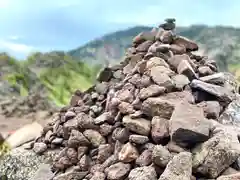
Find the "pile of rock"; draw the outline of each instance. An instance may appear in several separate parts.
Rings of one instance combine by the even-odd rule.
[[[173,180],[191,180],[203,178],[223,180],[240,178],[239,167],[240,145],[238,139],[239,132],[237,127],[232,126],[233,122],[238,124],[239,116],[236,112],[240,101],[236,92],[238,88],[235,80],[230,75],[219,73],[215,61],[198,55],[194,55],[193,51],[198,51],[198,45],[187,38],[174,34],[175,19],[167,19],[165,23],[149,32],[142,32],[133,39],[133,45],[127,50],[125,60],[116,66],[106,68],[98,75],[98,82],[91,88],[85,92],[76,91],[71,100],[70,106],[62,108],[58,118],[51,123],[45,126],[41,137],[37,138],[33,144],[33,151],[38,154],[42,154],[49,149],[61,148],[59,155],[55,157],[52,169],[56,174],[53,180],[72,179],[89,179],[94,180],[99,179],[120,180],[124,179],[135,180]],[[231,113],[233,108],[235,113]]]

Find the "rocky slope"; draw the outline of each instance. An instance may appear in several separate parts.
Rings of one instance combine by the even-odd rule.
[[[218,64],[219,70],[225,71],[229,70],[234,73],[240,78],[239,66],[240,68],[240,29],[231,27],[218,26],[214,27],[210,27],[203,25],[194,25],[189,27],[178,27],[175,31],[179,34],[189,38],[197,42],[201,48],[199,53],[207,55],[211,58],[215,59]],[[119,60],[124,58],[125,53],[125,49],[131,46],[132,40],[134,36],[143,31],[148,31],[152,29],[151,27],[139,26],[138,27],[128,28],[130,29],[115,32],[104,36],[100,38],[90,42],[85,45],[70,51],[69,54],[76,57],[80,57],[85,62],[93,64],[103,64],[107,62],[112,63],[118,62]]]
[[[239,137],[240,133],[239,104],[240,106],[239,85],[234,77],[227,73],[220,73],[215,61],[204,56],[194,54],[200,48],[195,42],[174,33],[175,24],[173,19],[169,19],[158,28],[138,34],[133,40],[132,47],[126,50],[126,58],[118,64],[104,69],[100,73],[94,86],[86,91],[76,91],[71,98],[69,106],[63,107],[58,115],[44,127],[41,135],[36,140],[29,144],[30,151],[26,152],[21,151],[22,155],[33,158],[32,164],[33,170],[29,170],[28,165],[19,155],[7,155],[0,162],[0,173],[11,179],[31,179],[34,171],[38,170],[33,178],[41,178],[44,170],[48,175],[45,179],[61,180],[65,179],[106,180],[150,180],[190,180],[203,179],[224,180],[240,178],[240,168],[239,163],[240,149]],[[51,167],[42,168],[39,163],[44,162],[32,157],[32,151],[41,157],[47,156],[52,151],[57,152],[50,161]],[[10,164],[17,161],[23,165],[14,167]]]

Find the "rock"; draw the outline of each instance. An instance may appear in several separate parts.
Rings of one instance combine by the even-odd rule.
[[[179,64],[177,68],[177,72],[180,74],[182,74],[188,77],[190,81],[191,80],[196,79],[197,77],[197,76],[194,70],[190,64],[189,61],[185,60],[182,60]]]
[[[166,167],[166,166],[172,158],[172,155],[171,154],[166,148],[161,145],[156,145],[153,150],[152,155],[152,159],[153,163],[154,163],[159,166],[163,168]]]
[[[210,119],[218,119],[219,117],[219,115],[221,111],[221,107],[218,101],[206,101],[199,103],[198,106],[202,107],[204,111],[205,117],[209,118]]]
[[[218,180],[239,180],[240,178],[240,173],[235,173],[237,174],[225,175],[221,176],[216,179]]]
[[[173,158],[168,164],[166,168],[160,177],[159,180],[190,180],[192,172],[192,157],[191,153],[187,152],[182,152],[177,155],[173,157]]]
[[[91,160],[89,156],[87,155],[83,155],[78,163],[79,166],[81,171],[88,171],[90,167],[91,163]]]
[[[106,67],[102,70],[101,70],[99,74],[98,75],[97,80],[100,82],[106,81],[105,82],[109,81],[113,74],[110,68]]]
[[[144,167],[139,167],[131,170],[128,177],[129,180],[151,180],[149,179],[153,180],[157,180],[157,176],[156,172],[154,168],[150,166],[142,166]]]
[[[40,156],[36,155],[33,151],[27,150],[26,150],[21,146],[11,150],[9,153],[2,157],[1,156],[0,165],[0,174],[2,175],[6,175],[8,179],[35,179],[32,177],[36,177],[40,172],[42,168],[40,167],[45,166],[45,165],[42,164],[46,164],[46,165],[46,167],[49,162],[51,163],[54,157],[60,151],[56,150],[52,151],[50,150],[46,152],[42,155]],[[44,174],[43,178],[45,175],[49,177],[49,173],[48,174]]]
[[[71,132],[71,134],[68,141],[68,147],[71,147],[76,148],[81,145],[82,146],[88,146],[90,143],[88,139],[80,132],[76,130],[73,129]]]
[[[7,137],[6,141],[9,145],[11,148],[15,148],[20,146],[26,143],[35,139],[40,136],[43,130],[43,128],[39,123],[35,122],[26,125],[17,130],[12,134],[8,137]]]
[[[169,65],[175,70],[179,69],[178,68],[178,67],[182,61],[187,60],[185,61],[190,61],[190,59],[188,55],[184,54],[180,54],[178,55],[174,55],[174,56],[169,58],[168,61]]]
[[[148,40],[144,42],[139,45],[136,49],[137,52],[147,52],[149,48],[152,44],[153,42]]]
[[[152,162],[152,151],[148,149],[144,150],[136,160],[136,164],[140,166],[147,166],[151,164]]]
[[[162,118],[158,116],[154,116],[152,119],[151,124],[152,125],[151,132],[151,136],[153,141],[157,144],[162,143],[167,140],[168,140],[169,136],[169,123],[167,119]]]
[[[51,170],[51,166],[48,164],[40,164],[38,169],[35,174],[32,178],[32,179],[37,180],[43,180],[50,179],[55,176],[54,175],[54,174]]]
[[[137,144],[144,144],[148,142],[149,140],[147,136],[137,135],[130,135],[129,138],[129,142]]]
[[[119,162],[117,163],[112,165],[108,168],[105,170],[107,175],[107,178],[110,180],[120,180],[125,179],[128,175],[128,174],[130,171],[131,165],[129,164],[125,164],[121,162]]]
[[[210,123],[205,119],[203,109],[196,106],[192,105],[185,101],[182,101],[176,106],[174,111],[169,122],[169,127],[171,138],[176,143],[181,146],[193,146],[199,143],[206,141],[209,137],[210,127]]]
[[[98,147],[102,144],[105,144],[106,142],[105,138],[97,131],[89,129],[88,129],[84,131],[83,134],[88,140],[89,138],[89,140],[94,147]]]
[[[125,127],[132,131],[141,135],[145,135],[148,136],[150,132],[151,124],[150,124],[151,122],[143,118],[139,118],[133,119],[129,116],[124,116],[122,122]]]
[[[105,180],[106,176],[104,173],[100,172],[94,172],[94,173],[91,179],[89,180]]]
[[[193,165],[194,171],[195,171],[204,175],[207,177],[212,178],[217,178],[220,174],[222,172],[228,168],[238,157],[240,154],[239,148],[238,146],[238,142],[234,143],[232,137],[229,137],[224,134],[220,133],[211,138],[207,141],[199,145],[192,150],[193,154]]]
[[[153,84],[155,85],[151,85],[148,87],[144,88],[140,90],[139,95],[138,95],[141,100],[144,100],[150,97],[158,96],[164,93],[166,89],[165,87],[160,86]]]
[[[153,97],[145,100],[142,105],[142,112],[148,116],[155,117],[153,116],[158,116],[162,118],[170,119],[170,118],[175,107],[175,106],[174,102],[170,100],[166,100],[160,97]]]
[[[182,45],[188,50],[193,51],[197,51],[198,49],[198,45],[194,42],[185,37],[181,36],[177,36],[174,40],[173,44]]]
[[[126,143],[124,142],[128,141],[130,134],[128,129],[126,128],[117,128],[113,131],[112,136],[112,137],[114,140],[118,140],[122,143]]]
[[[119,153],[118,157],[120,161],[127,163],[131,162],[137,159],[139,155],[138,151],[132,144],[128,142],[128,143],[124,145]]]
[[[55,145],[61,145],[64,140],[63,138],[56,138],[54,139],[53,139],[51,143]]]
[[[224,77],[224,73],[220,72],[222,73],[216,73],[211,75],[200,77],[199,80],[200,80],[207,83],[219,85],[224,84],[225,79]]]
[[[134,38],[133,39],[133,43],[135,44],[139,44],[143,42],[148,40],[152,41],[156,38],[155,37],[154,33],[145,31],[145,32],[140,33]]]
[[[175,142],[171,141],[166,145],[168,146],[166,146],[169,151],[171,152],[178,153],[182,152],[187,151],[187,150],[177,145]]]
[[[133,114],[135,112],[134,107],[132,104],[125,102],[121,102],[118,106],[119,111],[123,114]]]
[[[236,96],[238,97],[230,103],[221,115],[218,120],[221,123],[227,125],[233,125],[239,127],[240,127],[240,96]]]
[[[191,82],[191,87],[196,89],[204,91],[210,94],[215,96],[216,97],[220,100],[227,103],[231,102],[234,98],[234,94],[226,89],[220,86],[207,83],[206,83],[196,79]]]
[[[146,69],[149,70],[153,67],[159,66],[163,66],[167,68],[169,68],[169,66],[164,59],[157,57],[153,57],[149,59],[146,64]]]
[[[44,153],[47,149],[47,145],[45,143],[39,142],[40,143],[35,143],[33,149],[34,152],[38,154],[40,154]]]
[[[157,80],[154,82],[158,83],[156,82],[160,81],[158,77],[157,76],[161,74],[165,74],[169,76],[170,77],[171,77],[176,74],[170,69],[163,66],[155,66],[151,68],[149,73],[150,73],[151,78],[154,80]]]
[[[110,112],[105,112],[93,120],[95,124],[103,124],[105,122],[113,122],[113,120],[114,118]]]
[[[131,92],[127,89],[121,89],[123,90],[118,91],[116,95],[117,98],[121,101],[123,101],[131,103],[133,102],[133,96]]]
[[[185,86],[189,84],[190,82],[187,76],[186,76],[182,74],[180,74],[173,76],[172,79],[176,89],[179,90],[183,90]]]
[[[229,175],[238,173],[238,171],[237,170],[230,167],[228,168],[224,171],[220,174],[222,175]]]
[[[100,145],[98,149],[97,162],[100,164],[104,162],[106,159],[107,161],[108,156],[109,158],[113,152],[113,147],[109,144],[103,144],[105,145]]]
[[[204,76],[212,75],[213,73],[213,71],[209,68],[211,67],[205,66],[201,66],[203,67],[199,67],[198,70],[199,74],[201,77]]]
[[[54,177],[53,180],[65,180],[80,179],[78,180],[84,179],[84,178],[87,174],[89,172],[76,172],[70,171],[72,172],[67,172]]]

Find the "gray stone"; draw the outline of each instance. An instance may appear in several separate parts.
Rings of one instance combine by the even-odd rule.
[[[224,132],[220,132],[213,136],[212,138],[205,142],[199,145],[192,150],[193,156],[193,165],[194,171],[202,174],[206,177],[212,178],[216,178],[234,162],[235,162],[238,157],[239,157],[240,153],[239,143],[237,139],[235,140],[230,134],[230,136],[223,131]]]
[[[192,173],[192,157],[191,153],[187,152],[181,152],[173,157],[173,159],[168,163],[166,168],[159,178],[159,180],[190,180]]]
[[[127,164],[120,162],[117,163],[112,165],[108,168],[105,171],[107,175],[107,179],[112,180],[123,180],[127,177],[129,172],[130,172],[131,166],[130,164]]]
[[[40,156],[30,150],[26,150],[22,147],[20,145],[20,147],[13,149],[7,154],[2,157],[1,156],[0,165],[0,174],[2,175],[6,175],[8,179],[21,180],[27,180],[37,176],[36,173],[40,171],[41,165],[42,164],[47,164],[52,162],[54,157],[60,152],[58,150],[50,151],[45,152],[44,154]]]
[[[239,127],[240,127],[240,96],[238,95],[236,99],[237,100],[233,100],[224,111],[219,118],[218,121],[223,124],[228,125],[233,125]]]
[[[133,132],[138,133],[136,134],[144,135],[148,136],[150,132],[151,127],[151,123],[150,121],[143,118],[139,118],[133,119],[129,116],[124,116],[122,120],[123,125]]]
[[[152,159],[153,163],[154,163],[159,166],[163,168],[167,167],[166,166],[172,158],[172,156],[170,152],[165,147],[161,145],[156,145],[153,150],[152,155]]]
[[[128,177],[129,180],[157,180],[157,174],[154,168],[155,167],[147,166],[142,166],[144,167],[139,167],[131,170]]]
[[[165,87],[159,86],[154,84],[152,85],[151,85],[148,87],[141,89],[138,95],[141,100],[144,100],[150,97],[152,97],[160,95],[164,93],[166,89]]]
[[[212,95],[217,97],[220,100],[224,102],[229,103],[234,99],[234,94],[230,91],[229,91],[225,88],[221,86],[211,84],[203,82],[199,80],[194,79],[191,83],[192,84],[190,84],[192,88],[198,89],[206,92]]]

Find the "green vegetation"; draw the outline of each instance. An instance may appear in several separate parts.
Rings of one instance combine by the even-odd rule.
[[[94,82],[96,76],[101,66],[90,66],[78,60],[74,59],[70,56],[66,54],[61,52],[41,53],[37,52],[37,53],[32,54],[25,60],[19,61],[5,54],[4,53],[4,58],[0,56],[0,62],[2,65],[0,69],[2,73],[2,80],[6,80],[10,85],[11,87],[17,91],[18,95],[22,96],[26,96],[31,91],[35,91],[39,90],[38,87],[43,86],[46,91],[50,101],[53,101],[56,105],[60,106],[64,105],[68,103],[71,95],[74,91],[78,89],[83,91],[90,87]]]

